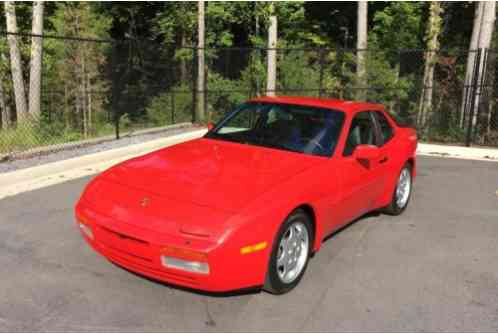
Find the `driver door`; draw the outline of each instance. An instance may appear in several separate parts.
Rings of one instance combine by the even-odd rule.
[[[355,114],[348,131],[345,147],[340,158],[340,185],[341,193],[339,203],[340,221],[347,223],[371,210],[375,201],[381,193],[382,189],[382,175],[377,158],[370,161],[360,161],[354,157],[354,151],[358,145],[370,145],[379,146],[379,140],[374,121],[373,116],[370,111],[362,111]]]

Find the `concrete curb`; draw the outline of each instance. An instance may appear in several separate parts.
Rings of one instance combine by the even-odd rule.
[[[24,151],[0,154],[0,161],[7,159],[23,157],[31,157],[31,156],[47,154],[56,151],[71,149],[93,145],[116,140],[115,134],[89,139],[66,143],[50,145],[41,147],[37,147]],[[137,135],[152,134],[159,132],[169,131],[193,126],[191,122],[184,122],[171,125],[151,128],[134,131],[126,131],[120,134],[121,138],[137,136]]]
[[[155,150],[200,137],[206,133],[207,129],[200,129],[128,146],[69,159],[50,163],[43,165],[0,174],[0,199],[10,196],[64,182],[74,179],[98,173],[118,163]],[[476,148],[428,144],[420,143],[417,150],[418,155],[492,161],[498,162],[498,149]]]
[[[206,132],[206,129],[201,129],[188,132],[133,145],[64,160],[50,163],[43,165],[0,174],[0,199],[10,196],[63,182],[85,176],[94,174],[104,170],[120,162],[155,150],[200,137]]]
[[[417,154],[420,155],[443,157],[466,159],[474,160],[489,161],[498,161],[498,149],[474,147],[456,146],[443,145],[433,144],[419,143],[417,149]]]

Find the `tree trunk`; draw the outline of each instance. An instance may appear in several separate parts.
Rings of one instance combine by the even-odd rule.
[[[42,37],[38,37],[32,36],[31,49],[30,72],[29,101],[29,114],[32,116],[37,116],[40,114],[41,104],[41,80],[42,60],[43,42]],[[44,4],[41,0],[33,3],[32,32],[33,35],[43,35],[43,18]]]
[[[395,70],[394,68],[395,74],[395,78],[394,83],[396,87],[398,83],[400,75],[400,60],[398,60],[395,66]],[[396,101],[392,100],[389,103],[389,110],[394,113],[395,113],[395,109]]]
[[[261,93],[260,76],[258,75],[253,76],[260,61],[260,59],[259,54],[260,56],[259,50],[255,49],[257,50],[253,50],[253,53],[252,62],[256,64],[256,65],[252,64],[253,68],[251,71],[252,76],[254,80],[256,94],[254,94],[258,97],[259,97]],[[255,34],[256,40],[259,36],[260,25],[259,22],[259,17],[257,13],[257,9],[258,3],[254,1],[255,10],[256,14],[255,21]]]
[[[8,39],[10,54],[11,73],[12,75],[13,87],[15,98],[16,112],[17,120],[20,121],[26,118],[28,112],[27,108],[26,97],[24,82],[21,63],[21,57],[17,41],[17,35],[8,34]],[[7,31],[13,33],[17,33],[17,23],[14,3],[10,1],[4,2],[5,8]]]
[[[439,46],[438,38],[441,31],[442,21],[440,16],[442,12],[441,3],[433,1],[430,5],[430,15],[427,30],[426,40],[427,44],[426,46],[427,50],[424,68],[424,72],[422,92],[420,100],[417,122],[418,126],[422,128],[422,133],[425,133],[427,130],[426,126],[432,106],[434,85],[434,70],[437,58],[437,50]]]
[[[278,25],[277,16],[273,15],[273,3],[271,9],[272,14],[269,19],[270,23],[268,31],[268,39],[267,62],[267,81],[266,94],[269,96],[275,96],[276,90],[276,79],[277,69],[276,71],[277,63],[277,49],[276,51],[277,43],[277,37]]]
[[[356,72],[358,80],[357,80],[359,88],[356,95],[358,100],[366,100],[366,90],[362,88],[366,87],[366,71],[367,39],[368,10],[368,1],[359,1],[357,5],[357,63]]]
[[[460,110],[459,124],[461,128],[464,128],[465,115],[465,111],[470,104],[471,87],[471,83],[475,60],[477,51],[480,28],[480,23],[482,20],[483,7],[483,2],[475,2],[475,10],[473,26],[472,34],[467,58],[466,71],[462,96],[462,100]]]
[[[480,87],[483,77],[486,73],[486,57],[485,56],[491,44],[492,35],[495,27],[494,26],[496,15],[496,1],[490,1],[483,4],[483,10],[478,42],[478,49],[484,49],[478,65],[477,82],[478,84],[475,90],[475,96],[472,114],[472,129],[474,129],[477,124],[479,109],[482,87]]]
[[[0,78],[0,98],[1,118],[1,129],[5,130],[9,128],[10,124],[10,109],[7,104],[6,101],[3,86],[3,78]]]
[[[200,0],[202,1],[198,1],[198,47],[197,52],[198,60],[197,95],[197,103],[196,116],[195,118],[196,122],[204,122],[205,118],[205,57],[205,16],[204,18],[205,6],[204,1]]]

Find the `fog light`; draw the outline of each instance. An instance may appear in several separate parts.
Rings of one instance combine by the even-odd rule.
[[[203,274],[209,274],[209,267],[208,263],[204,262],[194,261],[190,261],[163,255],[161,257],[161,262],[164,267],[176,269],[191,272]]]
[[[79,226],[81,230],[89,239],[93,240],[94,238],[93,232],[92,231],[90,227],[82,223],[79,223]]]

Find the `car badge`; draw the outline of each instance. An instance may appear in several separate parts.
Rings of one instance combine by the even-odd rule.
[[[145,197],[141,199],[140,204],[143,207],[147,207],[149,204],[150,203],[150,199],[147,197]]]

